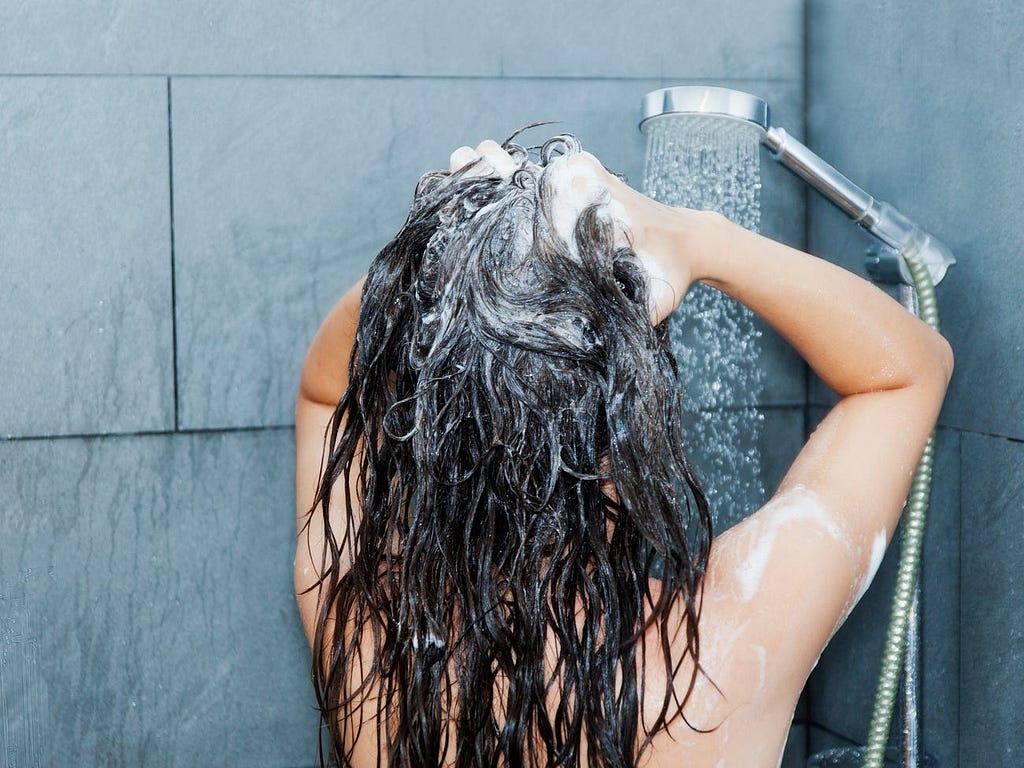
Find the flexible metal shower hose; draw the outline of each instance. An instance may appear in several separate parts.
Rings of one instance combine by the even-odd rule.
[[[935,448],[935,431],[933,430],[914,473],[903,523],[899,562],[892,606],[863,764],[864,768],[882,768],[889,736],[894,704],[906,645],[907,630],[919,573],[925,525],[930,496]],[[928,269],[912,251],[906,250],[902,252],[910,271],[917,296],[918,316],[935,330],[939,331],[939,316],[934,286]]]

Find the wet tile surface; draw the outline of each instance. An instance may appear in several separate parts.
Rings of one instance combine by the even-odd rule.
[[[15,754],[13,765],[313,765],[317,724],[308,672],[309,654],[293,598],[294,508],[291,431],[0,442],[0,650],[0,682],[8,760]]]
[[[963,438],[963,554],[960,590],[962,618],[960,636],[961,651],[960,686],[961,724],[960,760],[962,765],[1017,765],[1024,757],[1024,743],[1019,714],[1024,706],[1024,689],[1019,683],[1024,663],[1024,619],[1020,610],[1024,596],[1024,540],[1020,534],[1024,513],[1024,444],[986,436],[966,434]]]
[[[412,4],[391,0],[370,4],[313,0],[294,7],[267,2],[250,3],[242,14],[235,7],[189,0],[173,5],[150,0],[123,5],[73,4],[62,6],[15,0],[0,33],[0,72],[90,73],[531,76],[802,78],[802,4],[796,0],[777,0],[752,7],[740,0],[702,0],[676,5],[645,0],[633,4],[568,2],[555,8],[538,0],[517,3],[480,5],[466,0],[437,4]]]
[[[1018,162],[1024,101],[1004,96],[1019,92],[1024,82],[1018,51],[1024,23],[1018,4],[1004,0],[977,5],[915,1],[903,3],[871,2],[865,7],[819,1],[809,3],[808,129],[811,147],[876,198],[886,200],[947,245],[959,260],[937,290],[942,326],[955,351],[958,361],[940,423],[978,432],[1024,438],[1024,314],[1019,310],[1024,281],[1020,261],[1023,221],[1010,201],[1024,195],[1024,178]],[[808,210],[811,249],[861,274],[867,237],[817,195]],[[884,89],[863,74],[866,60],[876,72],[886,72]]]
[[[173,427],[174,407],[166,81],[162,78],[0,78],[0,220],[0,324],[3,328],[0,381],[0,436],[15,436],[153,430]]]

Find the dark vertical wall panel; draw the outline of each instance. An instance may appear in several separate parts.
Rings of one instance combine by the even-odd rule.
[[[808,132],[812,147],[877,198],[886,199],[950,246],[959,260],[938,290],[944,328],[957,354],[957,370],[942,417],[943,425],[1024,439],[1024,371],[1020,353],[1024,345],[1024,314],[1019,309],[1024,289],[1024,270],[1020,269],[1024,223],[1014,202],[1024,197],[1024,176],[1018,162],[1024,131],[1024,56],[1024,14],[1013,0],[992,0],[982,3],[918,0],[897,3],[875,0],[864,5],[813,1],[809,3]],[[810,246],[861,273],[865,240],[821,200],[810,206]]]
[[[1002,0],[973,3],[877,0],[857,5],[808,0],[807,118],[809,145],[872,194],[890,202],[948,244],[960,260],[937,290],[943,330],[956,352],[956,369],[940,422],[962,439],[963,464],[956,469],[947,454],[937,470],[924,569],[924,746],[945,765],[1007,765],[1019,762],[1020,740],[1015,717],[1022,703],[1015,682],[1024,674],[1015,609],[1020,593],[1014,575],[1020,566],[1019,527],[1021,504],[1019,442],[1024,436],[1024,316],[1020,311],[1024,274],[1020,267],[1024,225],[1014,206],[1024,190],[1018,159],[1024,128],[1024,57],[1020,55],[1024,21],[1019,4]],[[825,202],[815,197],[807,212],[810,249],[861,273],[867,238]],[[831,673],[818,675],[811,714],[833,724],[860,722],[859,716],[847,718],[847,705],[835,705]],[[819,382],[809,390],[812,402],[831,402],[830,395]],[[851,700],[864,701],[868,684],[852,681]],[[951,495],[957,491],[947,473],[962,474],[962,497],[954,503]],[[959,561],[955,554],[959,525],[963,527]]]
[[[1020,727],[1020,714],[1024,709],[1024,687],[1020,684],[1024,667],[1024,617],[1020,611],[1024,596],[1024,537],[1020,536],[1024,513],[1024,444],[983,435],[965,435],[963,442],[963,499],[972,509],[963,519],[963,557],[960,590],[962,607],[960,689],[962,730],[960,748],[960,765],[1019,765],[1024,759],[1024,735]]]

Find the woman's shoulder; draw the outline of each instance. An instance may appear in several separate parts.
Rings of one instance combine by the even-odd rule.
[[[743,528],[715,538],[700,598],[699,641],[699,669],[695,678],[693,658],[682,653],[685,642],[685,623],[681,623],[670,641],[678,647],[673,656],[682,660],[673,681],[674,693],[681,701],[693,679],[693,686],[682,712],[685,718],[676,718],[665,731],[656,736],[644,765],[648,768],[684,764],[696,766],[743,765],[752,768],[776,768],[783,749],[800,691],[782,688],[772,678],[772,670],[787,649],[774,647],[761,629],[760,612],[771,608],[767,605],[736,600],[737,568],[737,551],[752,543]],[[649,654],[644,671],[645,684],[644,719],[649,723],[656,719],[668,680],[659,654]],[[658,641],[658,628],[652,627],[647,636],[648,648]]]
[[[720,652],[732,652],[738,670],[744,669],[753,694],[760,690],[771,697],[797,698],[823,650],[859,600],[876,571],[888,541],[885,531],[870,536],[828,506],[820,495],[802,485],[783,487],[767,504],[713,540],[706,574],[704,604],[710,609],[708,631],[719,635]]]
[[[742,764],[746,766],[778,766],[799,695],[824,646],[859,597],[860,586],[856,558],[849,544],[849,535],[815,495],[802,488],[780,493],[749,517],[714,538],[699,596],[699,669],[683,711],[685,718],[677,718],[665,733],[656,738],[647,768],[679,764],[682,759],[693,765]],[[645,718],[650,722],[657,714],[667,677],[657,658],[645,671]],[[687,654],[673,678],[674,693],[681,699],[686,694],[694,669],[693,659]],[[680,659],[686,641],[685,622],[671,638]]]

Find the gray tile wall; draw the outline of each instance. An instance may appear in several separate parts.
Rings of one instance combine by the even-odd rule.
[[[211,3],[77,4],[15,0],[5,5],[0,41],[0,314],[5,329],[0,377],[0,669],[6,756],[14,764],[300,766],[315,762],[315,728],[306,649],[291,596],[292,489],[292,406],[300,362],[320,319],[401,223],[418,175],[445,163],[453,147],[503,135],[534,119],[558,119],[611,167],[640,182],[644,146],[636,125],[639,97],[655,87],[696,81],[730,85],[765,96],[789,131],[803,135],[803,2],[582,3],[446,4],[249,3],[244,12]],[[766,413],[761,447],[766,486],[773,486],[800,445],[805,400],[802,364],[770,333],[763,345],[768,387],[749,402]],[[804,243],[804,192],[788,175],[771,165],[765,168],[763,231],[796,244]],[[802,764],[805,732],[800,725],[787,750],[786,767]]]
[[[312,763],[317,720],[306,674],[308,646],[292,610],[294,472],[281,459],[293,450],[290,429],[255,431],[0,441],[0,507],[5,535],[0,540],[0,700],[3,709],[6,765],[299,765]]]
[[[1020,534],[1024,511],[1024,443],[986,435],[966,434],[963,440],[963,498],[968,509],[964,514],[960,590],[962,619],[960,637],[963,664],[960,669],[961,720],[966,726],[961,734],[960,751],[961,764],[1018,765],[1024,758],[1024,740],[1019,729],[1023,695],[1020,683],[1024,666],[1024,620],[1020,610],[1024,596],[1024,540]]]
[[[425,170],[445,166],[453,146],[495,134],[502,138],[535,119],[564,120],[554,131],[571,130],[608,166],[625,173],[638,186],[642,180],[644,141],[636,127],[639,96],[666,83],[662,80],[553,79],[181,78],[171,84],[174,145],[175,259],[179,424],[182,428],[216,428],[290,423],[299,367],[317,325],[344,287],[355,281],[404,220],[416,181]],[[780,340],[767,332],[763,352],[768,384],[759,401],[773,406],[804,403],[802,364]],[[792,241],[802,236],[801,195],[794,181],[768,166],[765,184],[773,184],[773,195],[765,194],[765,230]],[[732,85],[764,93],[792,123],[799,122],[803,107],[798,83],[740,82]]]
[[[0,265],[0,321],[4,330],[0,384],[0,435],[13,436],[166,430],[173,427],[174,401],[171,300],[168,141],[165,78],[0,78]]]
[[[0,72],[20,73],[319,75],[507,77],[734,78],[801,81],[802,77],[802,3],[797,0],[778,0],[752,5],[742,0],[692,0],[685,4],[668,4],[645,0],[629,4],[603,0],[552,5],[542,0],[523,0],[515,4],[466,0],[426,5],[387,0],[371,4],[306,0],[300,7],[265,2],[249,3],[243,13],[232,7],[189,0],[171,5],[155,0],[143,0],[127,5],[38,3],[34,0],[9,1],[0,38]]]
[[[1024,316],[1020,308],[1024,287],[1024,221],[1016,209],[1024,188],[1019,159],[1024,126],[1023,14],[1018,3],[1000,0],[977,4],[917,0],[855,4],[808,0],[807,129],[810,146],[873,195],[890,202],[948,244],[959,259],[937,291],[943,327],[956,352],[956,369],[940,420],[940,446],[924,565],[924,749],[939,758],[938,765],[1016,765],[1024,752],[1024,736],[1017,725],[1024,702],[1024,635],[1019,616],[1024,549],[1020,533],[1024,502],[1020,481],[1024,451]],[[873,604],[870,593],[814,673],[809,692],[811,716],[860,740],[864,738],[875,679],[879,628],[887,621],[890,594],[883,571],[874,587],[886,590],[885,599]],[[825,202],[814,198],[808,208],[809,248],[860,273],[868,239]],[[832,395],[818,382],[808,392],[812,403],[831,403]]]

